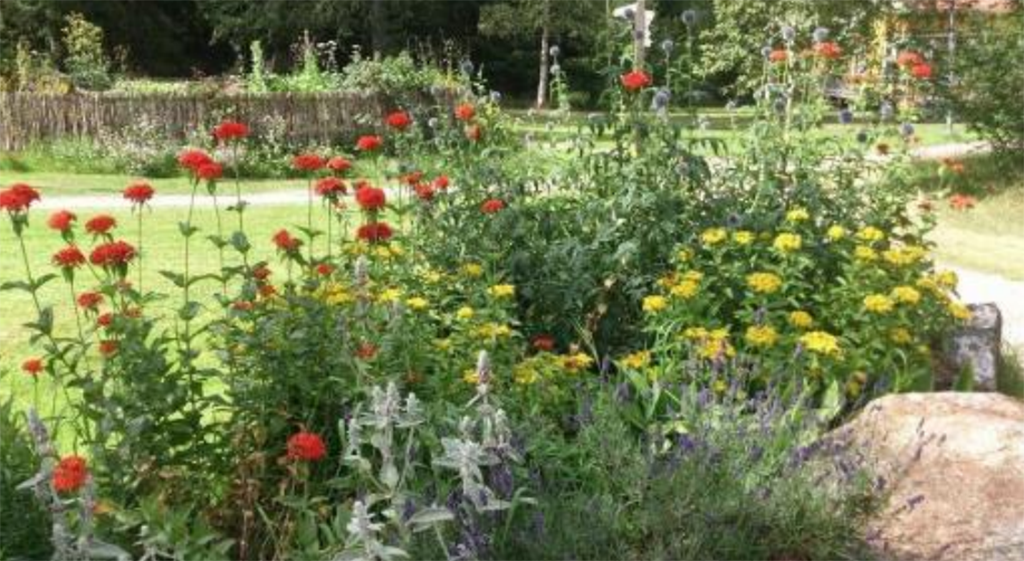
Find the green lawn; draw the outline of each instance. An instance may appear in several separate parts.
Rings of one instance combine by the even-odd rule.
[[[55,389],[43,375],[37,382],[20,371],[22,360],[35,354],[28,341],[29,331],[21,325],[37,317],[30,296],[25,292],[0,291],[0,402],[12,393],[22,406],[30,402],[36,394],[47,404]],[[181,302],[181,292],[157,272],[163,269],[181,271],[183,266],[182,239],[178,231],[178,222],[185,219],[188,208],[162,208],[145,214],[143,246],[144,270],[143,284],[145,289],[168,294],[171,298],[154,306],[149,313],[169,316]],[[246,229],[253,245],[252,261],[269,260],[277,283],[286,277],[286,269],[275,256],[270,237],[277,230],[287,227],[295,235],[300,235],[294,226],[306,224],[306,207],[302,205],[273,207],[252,207],[246,211]],[[30,264],[35,275],[57,272],[50,262],[51,253],[64,246],[60,236],[44,227],[47,213],[33,210],[26,240]],[[215,233],[215,216],[212,209],[197,209],[194,222],[202,231],[193,238],[192,269],[195,275],[214,272],[219,268],[217,251],[204,236]],[[57,334],[70,334],[76,330],[69,286],[60,279],[54,279],[41,290],[41,301],[54,307]],[[0,219],[0,283],[24,279],[24,265],[20,251],[5,214]],[[221,288],[215,281],[208,281],[193,288],[194,299],[204,302],[210,314],[217,307],[211,296]],[[136,235],[134,219],[129,212],[113,212],[113,216],[119,221],[117,234],[134,244]],[[78,292],[91,288],[89,271],[81,270],[76,281]],[[326,229],[326,217],[319,207],[314,214],[315,228]],[[322,237],[317,240],[316,251],[320,254],[326,251],[326,239]],[[228,213],[225,217],[226,231],[230,232],[235,215]],[[228,265],[238,263],[237,253],[227,250]],[[89,217],[90,213],[80,213],[80,221]],[[131,280],[137,279],[133,270]]]
[[[1016,280],[1024,280],[1024,189],[1024,168],[1001,166],[991,157],[977,157],[966,160],[966,172],[942,192],[959,191],[975,195],[977,199],[976,208],[959,211],[950,208],[946,199],[937,199],[938,226],[929,237],[937,244],[936,257],[941,261],[999,275]],[[919,183],[925,192],[935,192],[935,187],[943,185],[935,171],[939,164],[932,163],[921,175]]]
[[[137,178],[129,175],[113,174],[70,174],[66,172],[48,171],[0,171],[0,185],[5,186],[15,182],[25,182],[48,194],[72,195],[120,194],[125,187]],[[288,189],[305,189],[307,184],[304,179],[248,179],[242,181],[243,193],[261,192]],[[147,180],[159,194],[186,194],[191,192],[191,184],[186,176]],[[221,183],[221,189],[230,196],[234,191],[234,181],[228,180]]]

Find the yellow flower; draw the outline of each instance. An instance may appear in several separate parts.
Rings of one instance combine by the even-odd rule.
[[[811,217],[805,208],[798,207],[787,212],[786,217],[787,222],[795,223],[807,220]]]
[[[955,289],[958,284],[958,275],[953,271],[944,271],[937,274],[935,278],[937,284],[941,287],[948,289]]]
[[[778,234],[773,243],[773,247],[780,252],[787,253],[798,251],[802,246],[802,239],[798,234],[786,233]]]
[[[383,245],[379,245],[374,248],[374,256],[386,260],[390,259],[394,255],[390,249],[386,246]]]
[[[676,284],[677,280],[677,275],[674,273],[669,273],[663,277],[658,280],[658,285],[664,288],[671,288]]]
[[[722,356],[730,357],[735,356],[735,350],[729,342],[728,330],[720,328],[712,330],[703,337],[700,342],[699,354],[704,358],[709,359],[713,359]]]
[[[327,282],[322,289],[321,296],[326,303],[330,305],[338,305],[348,303],[354,301],[354,297],[348,292],[344,286],[336,282]]]
[[[513,370],[513,376],[515,383],[522,385],[530,385],[536,382],[539,378],[539,374],[535,368],[526,364],[517,364]]]
[[[918,303],[921,298],[920,292],[912,287],[908,286],[897,286],[892,291],[892,298],[898,302],[913,305]]]
[[[461,272],[466,276],[470,278],[477,278],[483,275],[483,267],[476,263],[465,263],[461,268]]]
[[[443,275],[438,271],[432,269],[428,269],[420,273],[420,278],[425,282],[429,284],[435,284],[439,283],[443,279]]]
[[[478,327],[475,332],[478,337],[488,339],[507,337],[511,335],[511,329],[508,325],[500,324],[493,322],[489,322]]]
[[[708,336],[708,331],[703,327],[690,327],[685,329],[683,333],[683,337],[693,340],[702,339]]]
[[[810,328],[813,324],[814,321],[812,316],[808,312],[800,310],[789,313],[788,320],[791,325],[797,328],[804,329]]]
[[[776,292],[781,287],[782,281],[778,276],[772,273],[764,272],[757,272],[747,276],[747,285],[755,292],[768,294]]]
[[[378,300],[382,302],[398,302],[402,295],[402,290],[397,288],[388,288],[383,290],[378,297]]]
[[[864,261],[869,262],[878,260],[878,255],[876,251],[870,247],[861,245],[860,245],[855,248],[854,253],[855,258],[860,261]]]
[[[844,227],[837,225],[833,225],[827,230],[826,235],[831,241],[837,241],[842,239],[846,237],[847,231]]]
[[[593,358],[585,353],[579,352],[561,357],[561,365],[567,372],[574,373],[584,370],[590,366],[593,362]]]
[[[474,308],[467,306],[461,306],[456,312],[456,317],[461,320],[468,320],[472,318],[475,314]]]
[[[698,283],[690,280],[686,280],[674,286],[670,289],[670,293],[674,296],[684,299],[692,298],[699,291],[699,287]]]
[[[712,387],[712,391],[719,395],[724,394],[728,389],[728,384],[724,379],[718,379],[713,382]]]
[[[872,294],[867,296],[863,300],[863,304],[866,311],[881,314],[885,314],[893,311],[894,303],[888,296],[880,294]]]
[[[429,307],[429,301],[424,298],[420,297],[413,297],[406,300],[406,303],[409,308],[420,311],[425,309]]]
[[[638,351],[621,358],[620,361],[626,367],[634,369],[640,369],[649,364],[651,356],[650,351]]]
[[[756,239],[753,233],[749,231],[742,230],[734,233],[733,236],[733,240],[739,245],[743,246],[750,245]]]
[[[684,248],[677,251],[676,257],[679,262],[685,262],[690,260],[693,256],[693,251]]]
[[[476,385],[480,383],[480,377],[478,372],[474,369],[468,369],[463,372],[462,378],[465,383]]]
[[[894,342],[898,344],[906,344],[910,343],[913,339],[912,335],[907,329],[903,328],[895,328],[890,331],[890,339]]]
[[[650,313],[656,313],[662,311],[667,308],[668,302],[665,297],[657,295],[651,295],[653,296],[648,296],[643,299],[642,307],[643,311]]]
[[[442,351],[446,351],[450,349],[452,344],[450,338],[441,338],[439,339],[435,339],[433,343],[435,347]]]
[[[687,270],[682,276],[683,279],[687,281],[698,282],[702,280],[704,276],[702,272],[694,270]]]
[[[500,298],[513,297],[515,293],[515,289],[514,285],[508,284],[498,284],[500,285],[495,285],[488,288],[488,293],[495,298]]]
[[[748,343],[757,347],[771,347],[778,341],[778,334],[774,328],[768,325],[750,326],[746,331],[745,338]]]
[[[926,250],[919,246],[909,246],[902,248],[892,248],[883,252],[882,255],[885,261],[893,265],[900,266],[910,265],[924,258],[926,254]]]
[[[970,319],[972,314],[967,306],[959,302],[952,301],[947,305],[947,309],[954,318],[960,320],[966,320]]]
[[[856,237],[860,240],[871,243],[883,240],[885,236],[883,232],[879,229],[871,226],[868,226],[857,232]]]
[[[727,237],[727,231],[723,228],[712,228],[704,231],[701,235],[702,242],[707,245],[714,245],[724,241]]]
[[[840,348],[836,337],[824,331],[811,331],[801,336],[800,341],[806,350],[819,354],[828,356],[840,354]]]

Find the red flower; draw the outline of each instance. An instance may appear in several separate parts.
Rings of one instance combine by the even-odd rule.
[[[28,210],[33,202],[40,200],[40,195],[36,190],[24,183],[17,183],[0,192],[0,209],[6,210],[11,213],[19,212]]]
[[[390,127],[402,131],[409,127],[412,122],[410,115],[404,111],[395,111],[386,116],[386,124]]]
[[[386,205],[386,194],[383,189],[372,187],[367,184],[357,189],[355,193],[355,197],[356,201],[363,210],[370,211],[376,211],[382,208]]]
[[[122,241],[115,241],[102,244],[93,249],[90,255],[90,261],[95,265],[106,267],[125,265],[131,261],[135,256],[136,252],[135,248],[126,242]]]
[[[272,296],[277,293],[276,289],[273,285],[267,284],[259,286],[258,290],[260,295],[265,298]]]
[[[470,141],[475,142],[480,140],[482,136],[482,130],[480,125],[475,124],[467,126],[465,130],[465,135]]]
[[[110,357],[114,355],[118,352],[119,346],[118,341],[114,340],[104,340],[99,342],[98,348],[101,355],[105,357]]]
[[[328,263],[321,263],[317,265],[316,270],[317,273],[322,276],[329,276],[334,272],[335,268],[334,266]]]
[[[240,122],[229,120],[225,120],[215,127],[212,132],[214,137],[221,141],[228,141],[245,138],[249,135],[249,126]]]
[[[237,311],[249,311],[253,309],[253,304],[251,301],[243,300],[233,302],[232,308]]]
[[[886,143],[878,143],[875,148],[879,155],[888,155],[890,151],[890,146]]]
[[[455,118],[461,121],[467,122],[473,119],[475,115],[475,110],[474,106],[468,103],[462,103],[457,106],[454,111]]]
[[[538,351],[551,352],[555,349],[555,340],[551,335],[544,334],[534,336],[531,342],[533,347]]]
[[[287,446],[287,457],[292,460],[313,461],[322,459],[326,454],[326,447],[320,436],[314,433],[302,431],[293,435],[288,439]]]
[[[178,157],[178,161],[181,166],[189,170],[195,175],[201,167],[205,165],[213,162],[213,159],[203,151],[193,149],[182,152]]]
[[[924,63],[924,58],[919,53],[912,51],[903,51],[898,54],[897,59],[897,64],[902,67],[908,68]]]
[[[783,62],[787,60],[789,55],[787,50],[782,49],[775,49],[770,52],[768,58],[770,62],[775,63],[779,63]]]
[[[113,322],[114,317],[113,313],[109,312],[105,312],[97,317],[96,322],[98,327],[106,328],[110,326]]]
[[[371,152],[380,149],[383,144],[383,140],[380,136],[370,135],[366,135],[358,138],[356,145],[356,150],[363,152]]]
[[[636,92],[648,86],[652,83],[651,77],[646,73],[641,70],[635,70],[622,75],[620,78],[622,85],[628,92]]]
[[[96,311],[97,307],[103,302],[103,295],[97,292],[84,292],[77,297],[77,302],[80,307],[86,310],[92,311]]]
[[[910,72],[912,76],[918,79],[924,80],[932,78],[932,68],[929,64],[925,63],[919,63],[921,64],[916,64],[910,68]]]
[[[379,242],[386,241],[392,237],[393,233],[392,229],[387,223],[380,222],[361,225],[358,229],[357,234],[358,239],[370,242]]]
[[[332,198],[345,194],[347,190],[346,184],[340,179],[332,176],[323,178],[317,181],[315,185],[316,192],[323,197]]]
[[[449,178],[445,175],[440,175],[434,180],[433,185],[437,189],[442,190],[446,190],[449,186],[450,182]]]
[[[500,211],[505,208],[505,202],[499,199],[490,199],[481,204],[481,211],[486,214],[494,214]]]
[[[344,157],[336,156],[329,159],[326,164],[326,167],[335,173],[342,174],[352,167],[352,163]]]
[[[87,480],[88,476],[88,471],[86,459],[76,455],[62,457],[53,469],[52,480],[55,489],[59,492],[74,492],[83,486]]]
[[[973,196],[958,193],[951,196],[949,200],[950,206],[952,208],[959,211],[965,211],[974,208],[977,201]]]
[[[214,181],[221,178],[223,174],[223,167],[221,164],[211,161],[199,167],[196,172],[196,175],[201,179],[209,181]]]
[[[424,201],[432,201],[436,193],[433,187],[427,184],[417,184],[414,188],[415,193],[418,198]]]
[[[151,185],[143,181],[132,183],[132,184],[125,188],[123,194],[124,198],[131,201],[136,204],[144,204],[152,198],[155,192]]]
[[[71,211],[65,210],[61,210],[53,213],[49,218],[48,225],[51,229],[62,232],[66,232],[70,230],[71,224],[77,220],[77,215]]]
[[[325,163],[324,159],[316,154],[310,153],[306,153],[295,156],[292,163],[294,168],[301,171],[316,171],[324,167]]]
[[[108,234],[110,230],[116,226],[116,220],[112,217],[108,215],[98,215],[88,220],[85,224],[85,230],[89,233],[96,235],[101,235]]]
[[[423,176],[423,171],[414,171],[401,176],[400,180],[408,185],[413,186],[420,182]]]
[[[286,229],[281,229],[272,236],[272,241],[278,249],[286,253],[291,253],[297,251],[302,244],[302,241],[297,238],[294,238]]]
[[[52,258],[54,265],[67,269],[71,269],[79,267],[85,263],[85,256],[76,246],[69,246],[56,252]]]
[[[377,353],[377,347],[371,343],[367,342],[361,342],[355,353],[356,357],[363,360],[369,360],[375,357]]]
[[[44,368],[44,363],[42,359],[38,358],[31,358],[24,361],[21,366],[22,370],[27,374],[34,376],[37,376]]]
[[[814,45],[814,52],[819,56],[826,59],[836,59],[842,56],[842,50],[835,42],[822,42]]]
[[[252,274],[255,279],[259,281],[265,281],[272,273],[270,269],[264,265],[260,265],[253,269]]]
[[[965,164],[961,161],[950,158],[944,158],[942,161],[941,166],[951,173],[957,175],[963,174],[965,170]]]

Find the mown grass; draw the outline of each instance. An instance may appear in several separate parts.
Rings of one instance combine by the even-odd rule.
[[[23,171],[0,171],[0,185],[4,186],[17,182],[23,182],[52,195],[101,195],[112,194],[119,195],[128,184],[141,178],[126,174],[110,173],[88,173],[82,174],[42,169]],[[302,179],[245,179],[241,181],[243,192],[252,193],[293,189],[306,189],[307,183]],[[158,194],[187,194],[191,192],[190,180],[185,176],[178,177],[146,179],[156,190]],[[234,181],[226,181],[222,188],[229,192],[234,192]]]

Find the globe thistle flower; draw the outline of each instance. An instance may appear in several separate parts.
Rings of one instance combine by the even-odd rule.
[[[856,140],[860,143],[866,143],[868,140],[868,132],[864,130],[859,130],[856,136]]]
[[[915,129],[912,124],[905,122],[900,125],[900,132],[902,136],[908,137],[914,134]]]
[[[894,109],[891,103],[886,101],[881,104],[879,113],[882,120],[887,120],[891,119],[894,115]]]
[[[502,100],[502,94],[498,91],[492,90],[489,95],[492,103],[499,104]]]
[[[838,116],[840,123],[845,124],[849,124],[853,122],[854,116],[852,111],[848,108],[844,108],[839,111]]]
[[[549,55],[553,58],[557,58],[560,54],[560,47],[557,45],[555,45],[550,47],[549,51]]]
[[[670,39],[665,39],[661,44],[661,48],[664,53],[666,57],[671,56],[675,48],[675,43]]]
[[[786,110],[787,103],[785,97],[780,97],[774,101],[773,106],[774,111],[779,114],[784,114]]]
[[[768,59],[769,59],[773,51],[772,47],[767,45],[763,47],[762,47],[761,51],[760,51],[763,58]]]
[[[787,25],[782,27],[781,31],[781,35],[784,41],[788,43],[793,42],[796,36],[796,30],[791,26]]]
[[[464,59],[460,64],[460,69],[463,74],[467,75],[471,75],[474,70],[474,64],[468,59]]]
[[[550,74],[553,76],[557,76],[561,71],[560,65],[557,64],[553,64],[550,69]]]
[[[821,27],[817,27],[812,34],[813,41],[816,43],[821,43],[828,39],[830,32],[829,28]]]
[[[663,112],[667,109],[671,96],[671,92],[666,88],[660,88],[655,94],[652,99],[652,110],[656,111]]]
[[[688,10],[683,11],[680,17],[681,21],[687,26],[688,30],[694,26],[696,22],[697,18],[697,14],[695,10],[691,9],[686,9]]]

